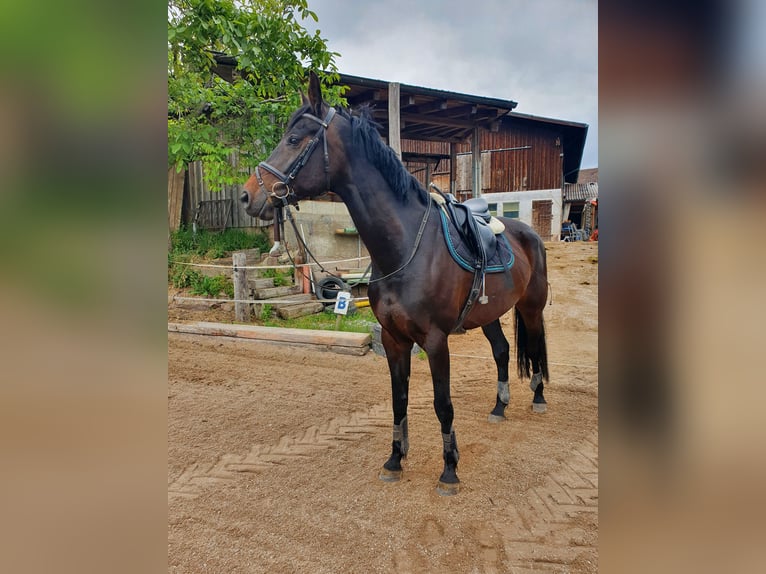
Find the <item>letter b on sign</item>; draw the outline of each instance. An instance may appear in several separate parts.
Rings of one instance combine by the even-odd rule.
[[[339,291],[337,297],[336,303],[333,311],[337,314],[345,315],[347,314],[351,297],[351,293],[344,291]]]

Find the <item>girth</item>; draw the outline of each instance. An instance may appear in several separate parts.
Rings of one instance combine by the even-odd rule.
[[[457,333],[464,332],[463,323],[479,297],[480,292],[484,283],[487,261],[486,251],[480,236],[478,223],[469,206],[448,202],[448,206],[452,207],[455,216],[453,219],[463,239],[475,255],[473,278],[469,294],[459,317],[452,331]],[[487,304],[487,296],[482,296],[480,303]],[[457,224],[462,218],[462,225]],[[456,214],[461,213],[462,217]]]
[[[486,295],[479,296],[484,284],[487,265],[487,246],[493,246],[496,240],[492,232],[487,225],[491,217],[486,200],[482,198],[475,198],[462,203],[456,202],[452,194],[445,194],[432,185],[432,187],[436,188],[445,200],[442,205],[458,232],[462,241],[467,245],[474,256],[473,265],[473,278],[469,294],[454,327],[451,332],[459,333],[464,332],[463,323],[478,299],[482,305],[487,303]],[[483,234],[487,234],[482,241],[482,239]]]

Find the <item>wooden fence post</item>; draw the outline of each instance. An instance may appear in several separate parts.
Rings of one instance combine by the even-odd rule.
[[[247,264],[247,257],[245,252],[235,252],[232,254],[233,264],[233,277],[235,305],[235,321],[240,322],[249,322],[251,319],[251,313],[252,307],[250,303],[243,302],[244,300],[249,299],[248,292],[247,269],[245,268]]]

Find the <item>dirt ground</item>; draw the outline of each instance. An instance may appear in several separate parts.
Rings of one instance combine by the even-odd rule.
[[[389,376],[385,359],[372,353],[358,357],[264,343],[168,333],[168,569],[174,573],[292,573],[453,572],[457,573],[596,572],[598,560],[598,370],[598,247],[597,243],[547,243],[552,300],[545,313],[551,382],[546,386],[547,414],[531,413],[532,391],[512,375],[508,420],[498,425],[486,422],[496,394],[496,373],[488,343],[479,330],[451,337],[452,389],[460,463],[461,491],[454,497],[441,497],[434,491],[442,467],[440,430],[432,405],[433,396],[427,360],[413,358],[409,412],[410,449],[400,483],[385,483],[376,478],[390,451],[392,421]],[[210,311],[209,321],[233,320],[233,311]],[[512,342],[512,317],[510,313],[501,320]],[[174,322],[186,318],[176,307],[168,310]],[[186,315],[187,320],[201,320],[199,311]]]

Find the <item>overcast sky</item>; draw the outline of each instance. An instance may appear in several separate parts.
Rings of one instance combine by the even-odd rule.
[[[597,0],[309,0],[309,8],[318,14],[319,24],[306,23],[308,30],[319,28],[330,50],[341,54],[336,63],[342,73],[481,96],[513,100],[519,103],[515,111],[588,124],[589,128],[581,168],[598,166],[597,21]]]

